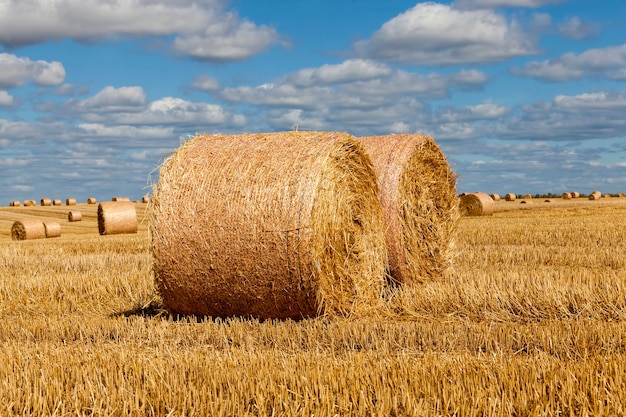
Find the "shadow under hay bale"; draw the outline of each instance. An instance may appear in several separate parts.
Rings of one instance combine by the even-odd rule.
[[[26,218],[14,222],[11,229],[11,236],[13,240],[25,240],[45,238],[46,237],[45,228],[43,223],[40,219],[30,218]]]
[[[44,220],[43,222],[45,233],[45,237],[48,238],[60,237],[61,235],[61,226],[58,222],[50,220]]]
[[[495,202],[489,195],[483,192],[474,192],[476,193],[469,194],[460,198],[459,203],[459,211],[462,216],[489,216],[494,214],[495,210]]]
[[[99,234],[102,235],[127,234],[132,234],[137,233],[138,226],[136,210],[133,202],[123,201],[102,202],[98,206],[98,210],[97,214]]]
[[[174,314],[222,317],[240,316],[261,318],[298,319],[322,314],[344,316],[362,315],[381,305],[386,261],[383,221],[374,170],[361,144],[351,135],[345,133],[293,131],[289,132],[239,135],[198,135],[188,141],[162,165],[158,184],[153,193],[149,212],[156,285],[169,312]]]
[[[456,175],[451,169],[445,156],[432,138],[426,135],[410,134],[393,134],[384,136],[363,137],[359,138],[372,162],[376,173],[381,204],[385,221],[386,237],[390,274],[394,281],[403,284],[411,284],[441,278],[451,265],[452,249],[458,217],[458,200],[456,188]]]

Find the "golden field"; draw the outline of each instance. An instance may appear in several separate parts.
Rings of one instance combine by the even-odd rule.
[[[162,309],[152,281],[150,245],[144,204],[136,204],[140,231],[135,235],[99,236],[94,205],[72,206],[83,213],[82,222],[68,223],[66,207],[1,207],[0,215],[0,415],[75,416],[467,416],[626,416],[626,271],[626,197],[596,201],[552,199],[551,204],[538,200],[533,204],[499,201],[494,216],[460,218],[455,261],[451,276],[395,294],[375,317],[355,319],[320,318],[300,321],[263,321],[247,319],[173,318]],[[61,238],[21,241],[10,240],[11,223],[23,216],[54,217],[64,228]]]

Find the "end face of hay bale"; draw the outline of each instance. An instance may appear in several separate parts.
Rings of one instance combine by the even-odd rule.
[[[82,220],[82,213],[79,211],[73,210],[68,212],[68,221],[71,222],[78,222]]]
[[[45,231],[45,237],[47,238],[51,238],[60,237],[61,235],[61,226],[58,222],[50,220],[44,220],[43,223]]]
[[[13,240],[24,240],[46,238],[45,228],[43,223],[40,219],[30,218],[26,218],[14,222],[11,229],[11,236]]]
[[[507,193],[505,196],[505,200],[508,201],[515,201],[516,199],[516,194],[512,193]]]
[[[462,216],[487,216],[492,215],[495,211],[495,202],[490,196],[482,192],[476,192],[460,198],[459,206],[459,210]]]
[[[135,207],[133,203],[126,201],[117,201],[115,202],[105,202],[98,204],[98,214],[97,212],[99,235],[128,234],[132,234],[137,233],[138,224]]]

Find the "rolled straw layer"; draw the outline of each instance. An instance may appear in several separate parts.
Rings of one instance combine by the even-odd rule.
[[[441,277],[450,266],[458,213],[458,200],[456,188],[456,176],[439,147],[430,136],[415,134],[392,134],[394,135],[365,137],[359,138],[371,160],[377,176],[381,204],[385,221],[386,241],[390,274],[394,281],[403,284],[411,284]]]
[[[48,238],[60,237],[61,235],[61,226],[58,222],[50,220],[44,220],[43,223],[45,231],[45,237]]]
[[[13,240],[18,240],[37,239],[46,237],[45,228],[43,223],[40,219],[32,218],[26,218],[14,222],[11,229],[11,236]]]
[[[360,143],[348,133],[294,132],[232,135],[198,135],[185,143],[160,169],[160,178],[152,196],[150,223],[156,285],[168,310],[173,313],[218,316],[249,316],[263,318],[299,318],[326,315],[360,315],[380,305],[384,285],[385,253],[383,221],[373,168]]]
[[[495,211],[495,204],[492,198],[488,194],[481,192],[476,192],[460,198],[459,209],[462,216],[485,216],[492,215]]]
[[[124,201],[112,201],[99,203],[97,211],[99,235],[129,234],[137,233],[138,224],[137,223],[137,216],[135,207],[132,202]]]

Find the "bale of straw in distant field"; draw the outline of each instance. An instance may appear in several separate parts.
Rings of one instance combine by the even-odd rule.
[[[59,199],[54,199],[52,203],[54,206],[58,206],[62,205],[62,201]]]
[[[150,200],[149,196],[143,196],[141,202],[144,203],[149,203],[150,201]]]
[[[563,198],[561,199],[568,200],[572,198],[572,195],[568,192],[564,192],[561,197]]]
[[[300,318],[320,315],[362,315],[381,305],[385,279],[386,258],[384,228],[375,175],[371,162],[357,138],[345,133],[291,131],[287,132],[235,135],[197,135],[178,149],[160,168],[160,179],[153,193],[149,212],[155,282],[165,307],[172,313],[218,316],[242,316],[266,318]]]
[[[459,210],[462,216],[487,216],[492,215],[495,211],[495,203],[489,195],[483,192],[474,192],[476,193],[469,194],[460,198],[459,205]]]
[[[130,198],[124,197],[112,197],[112,201],[116,202],[123,201],[130,201]]]
[[[66,205],[68,206],[72,205],[76,205],[77,203],[75,198],[67,198],[66,201]]]
[[[96,198],[92,197],[91,197],[87,199],[87,204],[96,204],[97,202]]]
[[[500,201],[501,198],[499,194],[493,193],[495,194],[491,194],[490,197],[491,197],[493,201]]]
[[[40,203],[41,206],[51,206],[52,204],[52,202],[50,198],[41,198]]]
[[[618,192],[618,197],[620,198],[624,198],[625,196],[626,195],[622,192],[620,192],[619,194]]]
[[[48,238],[60,237],[61,235],[61,226],[58,222],[50,220],[43,220],[43,223],[45,231],[45,237]]]
[[[507,193],[505,196],[505,200],[508,201],[515,201],[516,199],[516,195],[513,193]]]
[[[110,202],[103,202],[99,204],[97,213],[99,234],[102,235],[127,234],[132,234],[137,233],[138,226],[136,210],[134,204],[128,201],[112,201]]]
[[[580,193],[576,191],[571,191],[573,192],[570,192],[572,198],[580,198]]]
[[[46,237],[44,224],[43,224],[42,220],[34,218],[25,218],[14,222],[11,229],[11,236],[13,240],[18,240],[37,239]]]
[[[532,195],[530,194],[526,194],[522,197],[525,199],[532,199]]]
[[[599,191],[594,191],[589,195],[588,199],[591,200],[598,200],[602,197],[602,193]]]
[[[21,206],[22,205],[20,201],[16,200],[10,202],[10,206],[15,207]]]
[[[602,196],[605,198],[612,198],[612,195],[608,193],[607,193]]]
[[[68,212],[68,221],[71,222],[78,222],[82,220],[82,214],[81,212],[76,210],[73,210]]]
[[[445,156],[435,141],[430,136],[415,134],[390,134],[392,135],[364,137],[359,138],[372,162],[376,173],[381,204],[385,223],[390,278],[398,284],[411,284],[441,278],[450,267],[453,254],[454,239],[457,222],[459,216],[456,183],[457,176],[452,170]]]
[[[24,202],[24,206],[36,206],[36,204],[35,200],[25,200]]]

